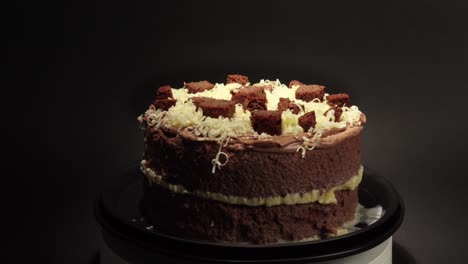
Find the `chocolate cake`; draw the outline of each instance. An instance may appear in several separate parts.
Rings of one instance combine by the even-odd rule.
[[[327,94],[324,86],[304,83],[293,79],[288,86],[278,81],[263,80],[252,85],[246,76],[234,74],[228,76],[226,84],[205,81],[184,83],[184,87],[176,89],[166,85],[157,89],[154,102],[145,113],[138,118],[145,133],[145,148],[141,169],[146,178],[140,208],[147,222],[161,232],[188,238],[236,243],[271,243],[317,239],[341,233],[346,222],[353,220],[358,203],[357,188],[361,180],[363,171],[361,163],[361,133],[366,116],[355,105],[349,105],[350,99],[348,94]]]

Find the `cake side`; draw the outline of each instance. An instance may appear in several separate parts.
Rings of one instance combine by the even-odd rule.
[[[176,236],[227,242],[274,243],[281,241],[288,242],[307,240],[316,240],[336,233],[343,224],[353,219],[358,202],[357,190],[344,190],[336,192],[337,203],[331,204],[322,204],[315,202],[295,205],[259,206],[254,207],[230,204],[172,192],[158,185],[151,185],[146,181],[144,196],[142,204],[143,212],[149,222],[159,230]]]
[[[346,138],[340,143],[332,147],[324,149],[318,148],[308,155],[302,158],[300,153],[284,151],[268,152],[249,149],[239,150],[222,147],[221,143],[185,140],[179,134],[168,136],[161,130],[147,140],[147,150],[144,158],[146,167],[154,171],[161,178],[159,180],[169,184],[182,186],[186,189],[192,191],[197,190],[246,197],[282,196],[294,193],[304,193],[315,189],[324,190],[345,183],[358,173],[361,163],[361,133]],[[229,157],[227,163],[214,173],[211,173],[212,161],[219,149]]]

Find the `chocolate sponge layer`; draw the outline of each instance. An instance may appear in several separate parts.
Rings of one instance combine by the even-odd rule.
[[[195,190],[206,191],[238,196],[252,197],[282,196],[294,193],[302,193],[317,189],[325,189],[342,184],[356,175],[361,164],[361,134],[347,138],[332,148],[326,149],[315,149],[307,152],[306,157],[302,158],[300,153],[293,152],[283,153],[261,152],[247,149],[240,151],[223,149],[229,156],[229,160],[226,165],[212,173],[212,161],[215,157],[219,147],[217,143],[196,141],[185,139],[178,134],[160,130],[153,133],[148,133],[144,158],[149,162],[149,166],[164,177],[164,181],[171,184],[179,184],[191,191]]]
[[[195,197],[185,194],[175,194],[155,184],[149,185],[146,180],[144,196],[141,202],[141,209],[143,214],[156,230],[182,237],[233,242],[270,243],[277,242],[281,239],[290,241],[310,238],[316,235],[322,235],[328,233],[332,233],[346,222],[352,220],[358,203],[357,190],[351,191],[336,191],[337,204],[324,205],[317,203],[313,203],[297,205],[281,205],[269,207],[263,206],[252,207],[240,205],[232,205],[220,202]]]

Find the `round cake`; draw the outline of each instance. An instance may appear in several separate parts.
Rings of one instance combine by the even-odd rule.
[[[182,237],[206,240],[242,243],[275,243],[285,241],[299,241],[317,239],[347,232],[342,226],[353,219],[358,205],[357,188],[362,178],[363,170],[361,163],[361,132],[366,119],[357,106],[351,105],[348,93],[327,94],[323,85],[305,84],[295,80],[286,85],[279,81],[261,80],[257,83],[251,83],[245,75],[228,75],[226,84],[204,81],[184,83],[184,87],[176,89],[168,85],[162,86],[156,91],[156,99],[146,112],[138,118],[145,133],[145,148],[141,169],[146,178],[144,182],[144,194],[140,205],[142,213],[148,223],[161,232]]]

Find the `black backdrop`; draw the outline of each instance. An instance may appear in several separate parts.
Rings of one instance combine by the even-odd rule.
[[[13,19],[7,25],[9,48],[6,53],[13,59],[9,65],[15,93],[14,120],[8,130],[15,135],[13,173],[4,177],[13,181],[6,190],[10,197],[6,205],[7,214],[19,227],[8,244],[21,252],[15,258],[40,258],[46,263],[87,263],[95,253],[99,242],[99,230],[92,217],[92,203],[102,184],[111,184],[123,169],[135,165],[141,155],[143,143],[136,119],[151,101],[156,86],[163,84],[181,86],[182,82],[203,79],[222,82],[228,72],[246,74],[254,81],[263,78],[278,78],[286,82],[292,79],[327,85],[329,91],[344,91],[350,93],[353,100],[368,116],[364,140],[364,163],[392,181],[404,197],[407,207],[406,219],[395,238],[399,251],[407,255],[408,263],[442,263],[449,259],[459,263],[468,258],[465,241],[467,215],[467,137],[468,41],[467,6],[461,1],[386,1],[277,1],[206,1],[130,3],[79,3],[16,2]]]

